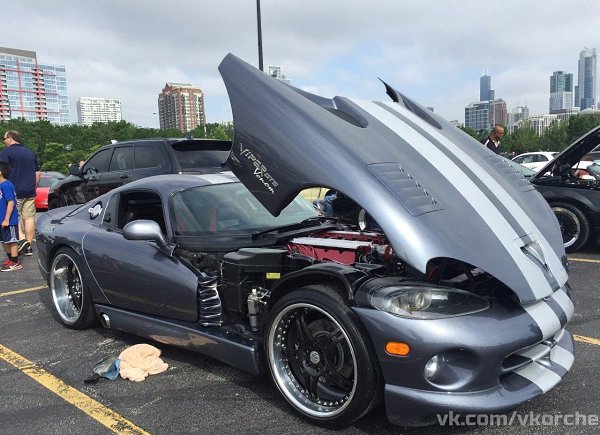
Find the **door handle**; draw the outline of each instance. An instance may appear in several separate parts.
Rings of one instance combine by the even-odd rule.
[[[126,174],[124,174],[120,176],[120,179],[125,179],[130,178],[130,176]]]

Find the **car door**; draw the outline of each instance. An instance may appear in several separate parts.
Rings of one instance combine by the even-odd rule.
[[[70,194],[73,198],[75,203],[84,203],[98,197],[102,192],[100,188],[100,180],[104,173],[108,171],[110,159],[113,152],[112,148],[100,149],[96,154],[93,154],[83,166],[81,171],[83,179],[81,183],[74,185]]]
[[[155,191],[138,190],[114,195],[104,211],[102,225],[86,234],[83,243],[85,257],[96,281],[111,305],[128,310],[184,321],[197,321],[197,276],[174,256],[166,255],[154,242],[128,240],[124,238],[122,228],[135,207],[158,205],[158,211],[162,210],[160,195]],[[136,218],[152,218],[158,220],[156,207],[148,207],[154,210],[153,214],[138,214]]]
[[[134,170],[134,152],[133,145],[115,146],[110,162],[108,170],[100,176],[99,185],[100,194],[103,194],[113,189],[121,186],[131,181],[131,175]]]
[[[170,164],[161,141],[143,141],[135,144],[134,149],[134,163],[135,169],[132,173],[132,179],[138,179],[161,174],[171,172]]]

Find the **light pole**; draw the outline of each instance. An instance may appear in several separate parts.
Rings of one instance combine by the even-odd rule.
[[[260,71],[264,71],[263,67],[263,63],[262,40],[261,18],[260,5],[260,0],[256,0],[257,8],[257,22],[258,44],[258,49],[259,67]]]

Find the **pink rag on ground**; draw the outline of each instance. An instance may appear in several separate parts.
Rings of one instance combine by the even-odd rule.
[[[160,357],[161,351],[155,347],[148,344],[136,344],[126,349],[119,354],[120,364],[120,377],[138,382],[143,381],[149,375],[157,374],[167,370],[168,366]]]

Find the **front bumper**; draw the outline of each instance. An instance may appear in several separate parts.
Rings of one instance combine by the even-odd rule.
[[[566,289],[560,289],[546,300],[523,306],[511,301],[495,301],[488,310],[468,315],[444,319],[422,320],[398,317],[375,309],[354,307],[354,311],[358,314],[367,330],[374,346],[385,383],[384,392],[386,411],[389,421],[402,426],[418,426],[438,423],[437,416],[451,412],[460,414],[495,413],[510,409],[551,389],[566,375],[573,363],[573,339],[564,328],[575,310]],[[410,354],[404,357],[387,354],[384,347],[388,341],[404,342],[410,346]],[[432,378],[425,378],[424,367],[437,354],[443,362],[442,369]]]
[[[517,371],[500,377],[499,385],[486,390],[467,392],[451,392],[427,391],[386,384],[384,396],[387,417],[392,423],[404,426],[419,426],[440,423],[440,417],[451,411],[455,414],[490,414],[502,412],[513,408],[524,402],[544,393],[556,385],[569,370],[573,362],[573,342],[571,334],[565,330],[561,330],[562,337],[546,356],[523,367],[521,374]]]

